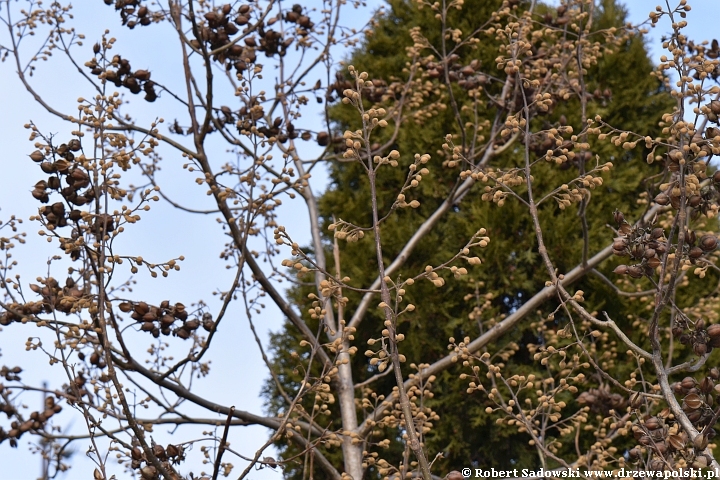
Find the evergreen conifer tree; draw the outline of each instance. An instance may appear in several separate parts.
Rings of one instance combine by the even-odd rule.
[[[401,323],[400,332],[406,334],[403,351],[411,363],[414,357],[434,361],[447,355],[447,338],[475,337],[518,308],[547,281],[530,218],[522,213],[526,207],[508,198],[502,207],[482,200],[481,183],[456,201],[415,249],[397,276],[448,260],[481,225],[492,239],[482,255],[483,267],[439,290],[428,281],[415,286],[407,298],[423,312],[422,317]],[[434,398],[426,402],[440,417],[425,440],[428,452],[444,452],[435,464],[442,471],[468,464],[484,468],[539,467],[537,452],[518,431],[496,423],[497,417],[484,412],[492,404],[484,394],[467,395],[467,382],[459,379],[460,368],[444,371],[433,385]],[[542,221],[554,227],[544,232],[553,257],[561,271],[577,265],[583,258],[583,233],[577,222],[577,208],[588,208],[587,251],[591,254],[605,246],[612,237],[613,210],[619,209],[629,217],[639,215],[646,207],[635,200],[649,188],[642,180],[660,171],[660,166],[647,164],[642,149],[627,152],[594,142],[585,158],[587,165],[612,159],[617,163],[598,194],[585,203],[561,211],[555,202],[547,202],[539,212]],[[587,102],[586,119],[600,113],[609,124],[652,134],[669,103],[661,81],[651,75],[653,65],[641,36],[633,36],[590,67],[585,80],[594,97]],[[363,43],[347,62],[390,85],[411,75],[405,49],[413,44],[411,29],[417,26],[436,48],[440,49],[441,23],[429,9],[416,9],[403,0],[390,0],[388,11],[379,17]],[[439,147],[448,133],[460,143],[461,136],[453,109],[442,107],[456,101],[463,115],[477,115],[476,123],[490,125],[501,112],[487,97],[475,103],[464,86],[452,83],[453,100],[446,89],[428,91],[441,107],[415,113],[394,138],[385,138],[389,146],[403,152],[437,152],[436,163],[445,156]],[[387,264],[393,260],[420,225],[440,207],[456,183],[457,169],[446,159],[442,168],[433,168],[432,182],[419,186],[420,208],[396,211],[383,228]],[[370,199],[365,170],[356,163],[334,163],[330,172],[331,186],[320,201],[326,226],[334,222],[332,215],[356,224],[366,224]],[[543,336],[565,324],[560,313],[550,322],[542,320],[559,305],[553,301],[506,335],[488,352],[502,356],[513,373],[536,373],[540,367],[527,347],[544,342]],[[342,243],[342,272],[364,286],[373,283],[375,250],[372,242]],[[487,22],[500,5],[499,1],[469,0],[447,23],[467,32]],[[275,363],[285,375],[281,379],[289,386],[300,379],[287,352],[299,339],[290,327],[273,336]],[[497,45],[491,37],[479,44],[457,50],[460,63],[493,72]],[[619,304],[608,303],[610,288],[602,278],[588,275],[578,287],[590,293],[585,300],[593,307],[613,314],[622,310]],[[575,96],[537,120],[538,124],[581,127],[581,102]],[[624,26],[627,10],[614,0],[602,0],[593,13],[594,30]],[[403,181],[403,171],[399,168],[395,177],[389,174],[378,180],[380,211],[387,211],[395,200],[396,186]],[[546,176],[535,175],[537,188],[556,184],[558,174],[572,179],[581,167],[578,160],[542,170]],[[357,114],[341,104],[332,108],[335,133],[359,128]],[[492,161],[494,167],[507,168],[522,161],[523,145],[519,141]],[[381,311],[368,310],[356,336],[363,344],[382,321]],[[369,367],[364,356],[353,357],[355,377],[359,383],[378,374],[377,369]],[[375,380],[369,387],[379,393],[391,391],[395,382],[391,374]],[[278,409],[277,392],[270,381],[266,390],[270,410]],[[552,23],[563,14],[546,5],[537,8]],[[307,289],[296,288],[295,299],[308,310]],[[434,78],[432,61],[423,62],[430,75],[423,80],[442,84],[442,78]],[[487,92],[495,95],[500,83],[482,77]],[[361,295],[349,291],[349,311],[360,302]],[[402,449],[381,454],[397,462],[402,461]],[[327,233],[327,258],[332,258],[332,231]],[[617,262],[607,262],[599,269],[608,276]],[[587,388],[606,385],[602,378],[593,378]],[[339,94],[345,77],[339,73],[336,86]],[[339,452],[326,455],[340,464]],[[285,455],[292,455],[294,448],[286,445]],[[533,145],[539,153],[548,146]],[[399,435],[389,428],[385,435]],[[573,450],[572,444],[560,450]]]

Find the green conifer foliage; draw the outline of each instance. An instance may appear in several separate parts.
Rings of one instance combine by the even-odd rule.
[[[423,239],[395,277],[404,278],[428,265],[437,265],[454,256],[481,226],[492,240],[481,252],[482,266],[468,268],[469,274],[458,280],[448,280],[441,290],[425,279],[412,287],[406,298],[422,315],[407,314],[398,329],[407,337],[401,348],[409,363],[416,361],[432,362],[448,354],[448,338],[475,337],[512,312],[543,287],[548,275],[538,254],[536,236],[525,206],[508,196],[503,206],[481,199],[484,184],[478,183],[453,206]],[[587,253],[591,256],[612,240],[613,210],[622,210],[628,218],[635,218],[645,210],[647,202],[637,201],[650,187],[641,180],[661,171],[660,165],[647,165],[643,148],[627,151],[592,140],[583,167],[578,160],[537,168],[533,184],[537,191],[547,191],[561,179],[572,180],[581,168],[588,169],[612,159],[616,165],[586,203],[560,208],[554,200],[545,202],[538,213],[542,223],[551,227],[543,231],[550,255],[562,273],[583,261],[583,230],[577,219],[578,208],[588,208]],[[420,207],[397,210],[382,226],[386,264],[390,264],[421,224],[438,209],[456,184],[458,169],[441,148],[448,133],[459,146],[463,140],[451,102],[457,102],[463,121],[487,122],[488,128],[479,135],[492,136],[489,126],[502,111],[485,96],[475,103],[464,88],[453,81],[451,98],[446,87],[428,88],[427,94],[441,105],[408,118],[396,137],[376,138],[377,144],[404,152],[399,164],[407,168],[414,153],[432,152],[430,180],[412,192],[421,202]],[[485,412],[494,405],[484,392],[467,393],[467,381],[460,380],[460,367],[440,373],[426,402],[439,416],[424,442],[430,457],[442,451],[435,464],[439,472],[466,466],[507,469],[540,466],[536,450],[517,429],[496,424],[497,416]],[[583,79],[592,95],[587,102],[587,119],[600,114],[607,123],[650,135],[657,134],[660,115],[672,107],[660,81],[651,75],[653,64],[640,36],[633,36],[589,66]],[[424,36],[440,51],[442,24],[428,8],[420,10],[402,0],[389,0],[387,14],[379,16],[371,32],[347,62],[392,86],[393,81],[432,72],[432,61],[422,60],[424,69],[412,70],[405,48],[412,46],[411,28],[420,27]],[[364,169],[356,163],[334,163],[330,171],[331,185],[320,201],[326,227],[339,218],[360,225],[369,225],[370,192]],[[544,343],[544,336],[565,325],[561,311],[548,322],[548,315],[559,306],[551,300],[536,314],[503,336],[488,352],[502,358],[511,372],[542,376],[543,367],[533,359],[533,345]],[[343,261],[340,270],[358,285],[371,285],[375,275],[373,242],[339,243]],[[466,33],[488,22],[501,1],[469,0],[446,21]],[[612,289],[597,276],[587,276],[576,286],[585,291],[588,310],[606,310],[612,317],[626,306],[610,294]],[[303,372],[295,372],[288,352],[298,340],[289,328],[273,336],[274,354],[283,385],[291,390]],[[494,65],[498,44],[489,36],[473,47],[463,47],[456,52],[462,65],[479,65],[476,70],[503,75]],[[534,128],[569,125],[581,130],[581,101],[572,96],[535,120]],[[593,12],[593,30],[624,26],[627,11],[615,0],[602,0]],[[407,170],[400,168],[378,179],[380,212],[389,212]],[[336,134],[360,128],[355,110],[338,103],[332,110]],[[360,345],[376,335],[383,321],[380,310],[369,310],[355,335]],[[524,145],[517,139],[514,145],[490,161],[495,169],[523,165]],[[379,374],[363,355],[355,355],[352,361],[357,383]],[[392,391],[395,380],[388,374],[367,386],[379,394]],[[380,450],[382,457],[399,463],[404,455],[399,442],[389,451],[369,445],[367,451]],[[271,411],[281,407],[276,388],[269,382],[266,392]],[[557,19],[561,15],[554,7],[538,6],[538,18]],[[294,297],[306,312],[309,289],[297,288]],[[498,95],[502,82],[484,79],[488,95]],[[362,295],[347,291],[349,317]],[[589,379],[587,389],[607,384],[599,377]],[[599,270],[609,277],[616,262],[607,262]],[[327,233],[327,258],[332,258],[332,231]],[[576,410],[582,407],[569,395],[562,399]],[[592,442],[592,432],[580,432],[581,441]],[[547,147],[533,144],[533,151],[540,157]],[[466,131],[465,149],[474,141],[472,132]],[[559,452],[574,451],[574,445],[560,445]],[[294,447],[285,445],[285,456],[293,455]],[[391,437],[400,434],[391,428],[383,432]],[[340,464],[338,451],[327,456]],[[426,82],[443,83],[430,74]],[[338,85],[346,78],[340,71]],[[635,341],[643,342],[640,331]],[[378,474],[372,467],[367,475]]]

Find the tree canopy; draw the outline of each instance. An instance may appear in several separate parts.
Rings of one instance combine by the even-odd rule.
[[[407,358],[437,360],[447,354],[447,344],[438,339],[478,336],[523,305],[547,280],[531,222],[522,204],[508,200],[500,209],[474,190],[459,198],[417,245],[396,276],[404,279],[428,265],[442,264],[482,225],[492,239],[481,256],[484,268],[472,270],[458,282],[449,282],[440,290],[427,281],[416,286],[406,297],[422,314],[421,319],[410,318],[398,328],[407,338],[402,349]],[[469,462],[483,468],[540,467],[536,451],[518,431],[496,423],[497,416],[484,411],[494,403],[483,394],[467,395],[467,382],[460,380],[461,367],[444,371],[433,384],[434,398],[424,401],[439,417],[426,441],[429,450],[444,453],[436,463],[443,470]],[[586,119],[601,114],[609,123],[644,129],[651,137],[659,134],[658,120],[672,104],[660,80],[651,75],[654,68],[640,36],[631,36],[619,44],[603,45],[610,50],[588,69],[585,89],[593,94],[586,106]],[[371,74],[374,83],[387,84],[410,76],[405,49],[414,45],[411,30],[418,27],[436,51],[441,51],[442,22],[428,9],[419,10],[402,1],[393,1],[388,12],[378,17],[367,39],[353,53],[348,63]],[[607,225],[616,209],[636,216],[646,208],[638,199],[647,194],[646,178],[660,173],[660,166],[647,164],[642,150],[625,152],[592,140],[584,162],[621,157],[594,197],[580,208],[587,209],[587,247],[591,252],[601,249],[608,239]],[[486,79],[481,84],[475,76],[499,77],[498,71],[492,67],[500,43],[488,36],[476,44],[456,50],[459,57],[449,71],[459,78],[450,84],[464,122],[472,117],[472,125],[492,125],[500,109],[486,98],[501,87]],[[440,208],[456,184],[457,169],[445,162],[442,169],[432,170],[431,181],[416,189],[423,202],[417,209],[400,211],[383,226],[385,262],[390,263],[427,218]],[[406,120],[406,127],[393,136],[375,138],[401,151],[431,152],[443,143],[446,134],[462,137],[451,104],[447,88],[428,92],[428,103],[435,102],[433,116],[417,115]],[[331,166],[331,188],[320,198],[320,210],[329,226],[336,217],[355,224],[366,223],[371,194],[363,167],[356,163],[336,163]],[[535,362],[527,349],[544,342],[545,329],[556,330],[568,320],[559,315],[547,322],[547,315],[559,306],[552,301],[501,337],[493,355],[505,355],[508,371],[543,376],[543,367]],[[573,215],[561,215],[557,203],[546,203],[539,211],[540,222],[554,226],[544,234],[560,270],[579,264],[583,257],[583,230]],[[342,273],[363,284],[371,284],[374,272],[367,267],[376,252],[372,243],[342,243]],[[446,23],[464,31],[488,22],[502,2],[464,2],[462,10],[449,13]],[[617,315],[627,307],[627,302],[609,301],[613,287],[593,276],[578,282],[590,307]],[[537,128],[571,125],[581,130],[582,105],[576,95],[533,120]],[[552,188],[558,181],[571,182],[581,168],[577,159],[558,168],[537,168],[533,183],[540,188]],[[627,23],[622,5],[605,0],[593,12],[593,29],[621,28]],[[404,172],[378,180],[378,200],[383,211],[391,208]],[[349,108],[335,105],[330,114],[338,131],[359,129],[362,124]],[[523,149],[520,141],[493,160],[493,165],[507,169],[522,163]],[[285,365],[289,339],[294,337],[289,323],[273,340],[279,365]],[[368,340],[382,321],[382,312],[368,312],[355,337]],[[357,356],[354,367],[358,381],[364,382],[378,374],[377,368],[367,369],[367,360]],[[388,375],[369,386],[379,392],[392,390],[394,379]],[[424,60],[425,78],[437,77],[432,57]],[[608,382],[599,377],[587,383],[585,389],[600,388]],[[326,230],[326,247],[331,253],[333,232]],[[544,6],[543,13],[554,20],[558,12]],[[309,294],[307,288],[295,291],[299,302]],[[360,295],[349,292],[350,304],[359,303]],[[549,147],[535,144],[534,150],[543,154]],[[607,265],[599,271],[611,276],[613,266]],[[395,461],[402,461],[402,448],[395,450]],[[484,92],[478,97],[475,89],[479,84]],[[462,70],[473,64],[469,76]],[[337,82],[346,81],[343,73]]]
[[[1,224],[0,319],[5,343],[21,339],[48,367],[5,356],[0,371],[0,448],[17,447],[27,440],[43,461],[43,478],[55,477],[73,467],[73,451],[86,451],[96,480],[133,476],[145,480],[249,478],[260,469],[280,469],[286,478],[458,480],[496,468],[520,478],[541,478],[546,470],[678,471],[682,468],[720,469],[715,452],[720,370],[715,363],[720,340],[717,216],[720,179],[710,160],[720,152],[719,45],[687,38],[687,1],[651,12],[648,23],[669,25],[665,55],[653,66],[638,28],[627,24],[623,6],[613,0],[566,0],[554,5],[522,0],[393,1],[366,26],[353,25],[356,4],[328,1],[319,6],[264,0],[246,2],[106,0],[107,11],[126,34],[142,39],[143,50],[129,48],[106,30],[86,39],[68,4],[0,1],[0,17],[7,28],[0,50],[33,100],[64,126],[53,132],[39,117],[26,123],[31,141],[21,168],[34,176],[23,199],[38,209],[25,220],[12,215]],[[249,353],[236,333],[241,318],[267,372],[265,412],[242,409]],[[63,81],[85,92],[68,108],[66,96],[38,81],[61,69]],[[222,262],[203,264],[204,278],[179,268],[204,256],[193,247],[198,240]],[[274,311],[287,321],[266,346],[257,325]],[[48,262],[37,271],[23,272],[13,253],[26,249]],[[281,219],[285,208],[307,219],[307,229]],[[321,168],[329,172],[329,186],[312,183]],[[27,237],[22,219],[39,225],[38,234]],[[245,431],[251,425],[269,430],[266,438]],[[27,400],[38,393],[44,398],[41,408]]]

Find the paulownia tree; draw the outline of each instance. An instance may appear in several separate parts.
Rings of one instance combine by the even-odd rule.
[[[671,102],[655,123],[623,125],[623,116],[604,116],[616,96],[599,88],[601,62],[632,43],[633,29],[603,23],[593,0],[571,0],[552,8],[533,2],[506,0],[470,24],[462,22],[464,1],[406,3],[403,8],[420,9],[436,22],[413,26],[403,62],[382,76],[336,62],[335,48],[355,44],[358,33],[342,27],[346,3],[325,1],[316,8],[273,1],[238,2],[105,0],[127,29],[157,28],[166,44],[177,44],[180,83],[152,67],[140,69],[109,33],[89,42],[73,29],[68,6],[4,1],[0,4],[7,32],[2,49],[24,86],[47,111],[67,122],[67,132],[48,134],[37,119],[27,125],[35,146],[26,163],[39,175],[31,194],[38,205],[39,234],[62,251],[32,284],[11,272],[10,250],[25,240],[14,217],[4,224],[3,250],[1,324],[8,329],[34,328],[26,348],[43,350],[64,379],[46,387],[23,384],[21,366],[3,366],[1,443],[13,446],[26,434],[41,437],[50,475],[68,468],[62,458],[68,442],[84,441],[98,480],[120,475],[110,453],[132,474],[145,479],[247,476],[256,465],[279,466],[302,478],[423,477],[442,474],[434,428],[444,420],[435,411],[448,388],[433,390],[441,374],[489,402],[485,414],[517,432],[535,451],[537,467],[651,468],[718,467],[711,445],[720,411],[714,404],[718,377],[710,352],[720,344],[717,314],[716,216],[720,177],[708,164],[720,148],[717,43],[692,43],[684,34],[687,2],[651,12],[650,23],[669,21],[673,34],[664,42],[668,52],[654,72]],[[215,312],[199,299],[154,299],[151,292],[129,295],[130,275],[173,276],[183,258],[150,260],[122,244],[153,203],[163,201],[188,214],[215,214],[227,241],[220,254],[234,274]],[[272,415],[246,412],[215,402],[192,382],[195,377],[213,374],[206,358],[227,323],[229,307],[237,301],[252,322],[269,298],[293,326],[289,359],[268,364],[274,398]],[[542,273],[517,286],[509,275],[504,298],[509,307],[501,313],[482,278],[484,252],[508,231],[482,224],[512,208],[511,218],[533,242],[525,255]],[[67,57],[88,89],[73,112],[63,112],[35,88],[33,78],[47,73],[38,62],[58,53]],[[421,297],[429,285],[466,299],[468,320],[456,321],[457,337],[425,336],[429,349],[408,340],[420,329],[430,329],[442,311],[423,310]],[[309,182],[312,169],[327,163],[363,172],[344,188],[357,191],[358,208],[322,206]],[[594,218],[596,198],[614,193],[608,182],[617,163],[648,162],[635,170],[645,191],[630,188],[629,208],[606,219]],[[191,178],[185,191],[202,184],[214,205],[210,211],[189,204],[192,196],[172,197],[159,171],[169,153],[181,158]],[[293,229],[276,221],[283,198],[305,205],[312,243],[301,246]],[[248,423],[268,427],[268,443],[255,452],[236,452],[231,446]],[[438,235],[438,227],[476,198],[487,204],[462,218],[464,237]],[[312,98],[355,117],[342,132],[326,113],[320,127],[309,106]],[[204,431],[158,443],[151,428],[163,424],[208,426]],[[86,436],[68,436],[53,419],[60,410],[74,414],[86,425]],[[136,121],[131,93],[159,106],[155,122]],[[504,336],[524,320],[539,338],[521,346]],[[443,259],[421,242],[425,238],[458,239]],[[45,391],[44,410],[23,407],[23,391]],[[159,109],[172,103],[183,110],[181,119],[165,123]],[[290,445],[280,461],[263,456],[274,441]],[[593,273],[604,285],[597,293],[575,285]],[[422,125],[447,112],[453,121],[427,132]],[[413,222],[413,232],[393,234],[392,224]],[[231,456],[248,461],[243,471],[233,471]],[[143,391],[145,398],[128,395],[128,383]],[[23,49],[31,37],[40,41],[30,54]],[[579,249],[564,249],[565,239],[581,243]],[[536,363],[513,361],[523,351]],[[495,46],[492,56],[480,48],[485,42]],[[304,288],[310,303],[296,299]],[[191,457],[206,461],[205,472]],[[290,292],[278,280],[294,282]],[[621,261],[606,267],[614,253]],[[413,146],[413,133],[424,137]]]
[[[548,278],[538,255],[531,221],[522,202],[506,202],[500,216],[495,205],[471,194],[458,197],[447,212],[417,244],[399,272],[405,276],[451,257],[479,224],[484,226],[493,240],[483,251],[483,268],[469,269],[469,274],[438,289],[429,282],[420,282],[405,295],[424,314],[399,326],[406,338],[402,350],[408,358],[440,359],[447,353],[447,345],[435,339],[481,335],[495,320],[516,310]],[[425,441],[430,450],[444,453],[434,464],[442,471],[465,464],[483,468],[508,469],[539,466],[536,448],[527,444],[526,435],[495,422],[497,416],[484,414],[487,407],[495,404],[483,394],[467,395],[467,382],[458,382],[458,368],[440,373],[433,385],[434,398],[424,400],[441,418]],[[651,137],[661,133],[655,122],[672,103],[660,80],[650,75],[654,67],[637,35],[604,54],[587,72],[586,83],[594,99],[586,104],[590,116],[601,113],[608,123],[621,123],[634,130],[641,126]],[[390,11],[379,17],[371,35],[354,50],[350,63],[386,79],[402,68],[408,57],[397,45],[412,46],[409,29],[420,26],[432,44],[442,50],[439,23],[430,9],[411,9],[403,2],[392,2]],[[628,215],[641,215],[646,206],[636,199],[647,191],[644,179],[661,171],[658,164],[647,165],[642,150],[624,151],[613,167],[613,175],[605,177],[601,195],[595,194],[588,207],[589,250],[601,250],[607,240],[607,223],[616,208]],[[383,224],[385,261],[394,259],[421,223],[443,205],[457,177],[457,170],[448,168],[432,171],[433,182],[424,182],[418,187],[423,203],[415,210],[398,212],[393,221]],[[332,165],[331,189],[320,198],[320,210],[328,226],[335,217],[362,223],[371,197],[365,171],[359,163],[341,162]],[[434,116],[406,118],[405,127],[394,136],[393,147],[402,150],[433,151],[437,148],[437,131],[459,133],[453,108],[441,108],[450,103],[445,89],[431,97],[440,104]],[[574,215],[558,215],[557,204],[546,202],[537,209],[542,222],[554,225],[545,233],[562,270],[581,262],[584,243],[582,228]],[[508,358],[506,368],[516,373],[542,375],[541,365],[533,360],[527,346],[542,342],[545,334],[535,323],[559,306],[552,298],[541,307],[543,316],[529,315],[500,339],[505,346],[520,349]],[[343,273],[364,285],[373,282],[373,272],[366,268],[376,254],[371,242],[341,244]],[[579,279],[574,286],[588,292],[585,299],[593,309],[602,309],[614,317],[628,307],[596,273]],[[461,11],[451,11],[447,22],[463,30],[484,23],[501,2],[465,2]],[[458,105],[473,105],[474,123],[492,123],[497,116],[496,104],[473,101],[473,82],[461,78],[452,84]],[[582,109],[577,96],[573,96],[536,119],[537,125],[578,125]],[[296,366],[289,354],[300,339],[290,323],[274,339],[277,368],[290,373]],[[623,6],[607,1],[596,5],[591,29],[596,30],[625,26]],[[375,376],[377,369],[367,369],[367,359],[357,355],[351,362],[359,385],[369,381],[374,392],[390,391],[396,381],[390,376]],[[476,65],[493,65],[499,44],[493,37],[483,37],[481,43],[469,53],[467,45],[455,51],[461,58],[468,57]],[[535,185],[555,185],[559,180],[570,182],[578,173],[574,162],[565,162],[561,168],[535,169]],[[379,178],[379,203],[393,202],[396,184],[403,181],[403,170]],[[375,325],[382,322],[382,312],[374,309],[366,312],[354,336],[366,340],[375,336]],[[362,127],[356,113],[339,105],[330,111],[340,131]],[[508,149],[492,161],[503,168],[520,162],[521,148]],[[619,154],[615,146],[590,139],[591,153],[607,159]],[[404,452],[399,443],[382,453],[388,461],[399,462]],[[267,390],[274,408],[282,409],[282,400],[270,382]],[[590,375],[582,390],[598,388],[608,382]],[[309,306],[310,287],[298,288],[296,300]],[[561,314],[555,314],[555,319],[546,323],[553,330],[565,324]],[[614,266],[607,262],[596,270],[610,277]],[[613,367],[613,376],[623,375],[623,364]],[[348,299],[359,302],[358,294],[347,292]],[[301,379],[288,373],[287,378],[296,385]],[[454,66],[455,75],[465,66],[461,61]],[[568,394],[563,400],[578,407]],[[548,147],[537,144],[535,148],[544,153]],[[298,453],[290,444],[286,455]],[[391,139],[377,135],[376,141],[383,142]],[[555,9],[546,9],[548,13],[557,16]],[[498,87],[485,83],[485,90]],[[561,449],[574,449],[568,442]],[[334,232],[327,230],[328,242]]]

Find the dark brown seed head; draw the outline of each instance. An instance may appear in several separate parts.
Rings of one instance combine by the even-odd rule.
[[[717,246],[718,242],[717,238],[713,235],[705,235],[700,238],[699,245],[704,251],[708,252],[714,250]]]
[[[708,347],[706,343],[696,343],[693,347],[693,351],[694,351],[696,355],[701,356],[705,355],[708,351]]]
[[[655,197],[654,201],[658,204],[664,206],[670,203],[670,199],[669,196],[664,193],[660,193]]]

